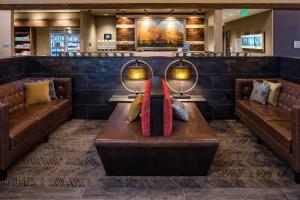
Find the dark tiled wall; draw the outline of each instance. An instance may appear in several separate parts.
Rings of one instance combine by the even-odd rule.
[[[26,76],[24,72],[24,59],[22,58],[9,58],[5,59],[0,59],[0,84],[6,83],[12,81],[24,78]]]
[[[69,77],[73,77],[73,103],[74,117],[79,118],[107,118],[113,109],[114,105],[109,103],[108,100],[113,94],[129,94],[123,87],[120,81],[119,74],[122,65],[131,58],[88,58],[80,57],[74,58],[52,57],[28,57],[23,60],[25,73],[31,76],[46,76]],[[202,94],[207,98],[209,105],[206,115],[213,119],[229,119],[234,117],[234,79],[242,77],[279,77],[280,73],[280,58],[270,57],[232,58],[194,58],[188,59],[196,65],[200,76],[200,80],[196,88],[191,92],[194,94]],[[148,62],[153,67],[154,75],[162,75],[168,63],[175,58],[153,57],[150,58],[141,58]]]
[[[281,60],[281,70],[280,77],[284,79],[298,83],[300,83],[300,59],[294,58],[288,58],[282,57]]]

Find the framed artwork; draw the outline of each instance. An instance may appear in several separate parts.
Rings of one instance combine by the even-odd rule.
[[[186,28],[186,41],[204,41],[204,28]]]
[[[152,50],[159,49],[157,50],[166,49],[172,49],[176,50],[178,47],[182,47],[184,42],[184,30],[185,28],[183,19],[173,19],[148,18],[144,19],[136,19],[136,42],[137,48],[142,48],[146,50]]]
[[[242,45],[242,49],[259,50],[260,50],[264,51],[265,43],[265,38],[264,33],[260,33],[262,34],[256,34],[242,35],[241,37]]]
[[[192,17],[190,17],[186,19],[186,24],[189,25],[191,24],[196,25],[204,25],[204,18]]]
[[[116,19],[116,24],[119,25],[134,25],[135,23],[135,19],[133,18],[121,17]]]
[[[117,33],[117,41],[134,41],[135,39],[135,29],[133,28],[118,28],[116,29]]]

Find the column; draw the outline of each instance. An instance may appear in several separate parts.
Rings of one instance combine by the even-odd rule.
[[[217,52],[223,52],[223,28],[224,24],[223,17],[223,10],[221,9],[216,9],[214,15],[214,51]]]
[[[14,55],[14,18],[13,11],[11,10],[0,10],[1,27],[0,32],[0,57],[9,57],[13,55]]]

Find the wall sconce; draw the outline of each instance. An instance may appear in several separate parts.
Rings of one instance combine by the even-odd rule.
[[[153,72],[151,66],[146,62],[142,60],[131,60],[126,63],[123,66],[120,73],[121,81],[121,82],[125,89],[134,94],[129,94],[128,98],[134,98],[139,94],[143,93],[147,80],[152,78],[153,74]]]
[[[198,81],[198,74],[197,69],[194,65],[194,64],[187,60],[183,60],[182,59],[178,60],[175,60],[168,65],[166,69],[164,74],[166,82],[168,86],[173,92],[178,93],[172,96],[176,98],[184,99],[191,98],[188,94],[187,96],[186,93],[192,90],[196,85]]]

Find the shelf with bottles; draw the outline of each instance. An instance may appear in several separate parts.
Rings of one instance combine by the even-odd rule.
[[[14,47],[16,56],[28,56],[33,55],[34,52],[35,54],[34,44],[35,32],[35,28],[31,27],[14,27],[14,32],[15,38],[14,36],[15,48]]]
[[[23,36],[16,36],[15,38],[15,42],[30,42],[31,41],[30,36],[31,35],[27,35]]]

